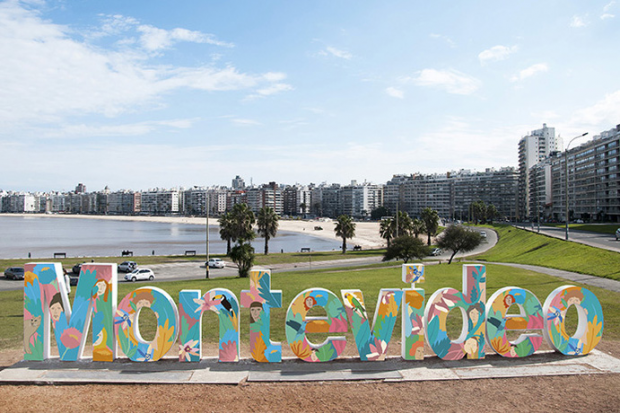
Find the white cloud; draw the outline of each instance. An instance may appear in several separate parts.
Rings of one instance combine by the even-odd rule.
[[[258,125],[263,125],[259,122],[254,120],[248,119],[235,118],[230,120],[232,121],[232,122],[237,124],[244,125],[253,125],[257,126]]]
[[[504,60],[508,58],[512,54],[518,50],[517,46],[508,47],[506,46],[498,45],[485,50],[478,55],[481,64],[485,64],[487,62]]]
[[[400,99],[404,99],[404,92],[401,90],[397,89],[393,87],[389,87],[385,89],[385,91],[389,96]]]
[[[579,28],[586,27],[588,24],[587,20],[587,16],[578,16],[576,15],[572,17],[571,21],[570,26],[574,28]]]
[[[178,119],[176,120],[156,121],[142,122],[130,124],[110,125],[77,124],[71,125],[61,125],[56,128],[46,128],[42,129],[34,128],[33,130],[39,136],[43,138],[80,138],[103,137],[126,136],[138,136],[147,134],[156,130],[163,126],[175,129],[186,129],[191,127],[196,119]]]
[[[521,81],[525,79],[533,76],[537,74],[546,72],[550,69],[546,63],[538,63],[540,64],[535,64],[525,69],[521,70],[518,74],[513,76],[510,81],[514,82]]]
[[[615,4],[616,2],[614,1],[612,1],[610,2],[604,6],[603,10],[604,12],[608,12]]]
[[[140,40],[141,44],[146,50],[153,51],[169,48],[175,43],[179,41],[210,44],[219,46],[230,47],[234,44],[216,40],[214,35],[210,34],[206,34],[199,32],[180,28],[176,28],[172,30],[166,30],[147,25],[141,25],[137,27],[137,31],[141,33]]]
[[[323,55],[329,55],[340,58],[348,60],[350,60],[353,56],[352,54],[346,51],[340,50],[330,46],[327,46],[325,50],[320,53]]]
[[[64,117],[91,114],[101,114],[110,117],[129,112],[161,106],[165,94],[184,89],[212,91],[260,90],[263,95],[292,89],[290,85],[281,84],[286,74],[275,72],[257,74],[245,73],[231,65],[219,68],[212,65],[196,67],[177,67],[152,65],[148,57],[134,47],[119,51],[106,50],[72,38],[75,34],[70,28],[42,19],[36,11],[21,8],[18,3],[0,3],[0,49],[3,55],[0,67],[0,79],[12,79],[0,88],[0,121],[4,126],[0,134],[18,126],[48,123],[64,124]],[[182,29],[176,29],[171,31],[162,31],[152,38],[149,47],[155,49],[169,43],[184,40],[188,41],[211,42],[210,36]],[[113,16],[100,33],[123,31],[124,27],[134,25],[136,21],[122,16]]]
[[[455,48],[456,47],[456,43],[449,37],[444,35],[434,34],[430,34],[430,37],[436,39],[440,39],[446,42],[451,48]]]
[[[579,129],[589,129],[594,133],[608,129],[616,124],[620,123],[620,89],[607,95],[602,99],[591,106],[576,111],[571,118],[570,123]]]
[[[454,70],[447,70],[425,69],[416,73],[415,76],[403,78],[402,81],[406,82],[410,82],[416,85],[437,88],[446,90],[448,93],[466,95],[472,94],[480,87],[481,83],[478,79]]]
[[[607,13],[604,14],[600,16],[601,20],[610,19],[615,17],[615,15]]]

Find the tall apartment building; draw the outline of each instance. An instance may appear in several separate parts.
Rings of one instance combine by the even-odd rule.
[[[179,213],[179,192],[177,189],[169,190],[164,190],[156,189],[142,192],[141,201],[141,212],[152,214],[156,214]]]
[[[243,179],[238,175],[232,180],[232,189],[235,190],[244,190],[245,188],[245,183]]]
[[[516,204],[519,174],[515,167],[504,167],[497,170],[488,167],[484,172],[473,172],[462,170],[456,174],[452,173],[451,178],[453,185],[453,189],[452,206],[453,216],[459,219],[465,219],[469,218],[469,205],[474,202],[481,201],[488,205],[494,205],[497,210],[500,217],[514,219],[516,212]]]
[[[606,221],[620,222],[620,124],[614,128],[603,132],[587,142],[566,152],[551,157],[549,161],[551,163],[552,195],[553,200],[550,213],[553,219],[562,220],[566,219],[566,193],[568,198],[569,219],[596,219]],[[566,159],[568,159],[568,192],[566,182]]]
[[[470,206],[472,202],[480,201],[494,205],[497,209],[501,217],[514,217],[516,210],[516,204],[518,181],[519,174],[514,167],[505,167],[498,170],[490,168],[482,172],[473,172],[465,170],[443,174],[421,175],[396,175],[385,185],[384,196],[384,206],[393,213],[397,210],[394,206],[399,205],[399,211],[405,211],[412,217],[419,217],[423,209],[427,207],[437,210],[440,216],[445,218],[468,219]]]
[[[530,189],[529,185],[530,181],[529,174],[530,168],[547,158],[551,152],[562,150],[562,139],[555,136],[555,128],[549,127],[544,123],[542,128],[537,130],[531,131],[530,134],[521,138],[518,144],[519,177],[517,209],[516,214],[518,219],[522,219],[531,215],[530,207]]]

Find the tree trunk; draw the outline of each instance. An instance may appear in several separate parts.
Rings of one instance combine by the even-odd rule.
[[[449,260],[448,264],[452,264],[451,263],[454,257],[458,251],[454,251]]]
[[[346,238],[344,237],[343,236],[342,252],[344,255],[346,252]]]
[[[265,238],[264,255],[268,255],[268,242],[269,238],[267,237],[265,237]]]
[[[428,236],[427,245],[430,246],[431,244],[431,234],[429,231]]]
[[[227,241],[227,254],[225,255],[230,256],[231,250],[231,241],[230,237]]]

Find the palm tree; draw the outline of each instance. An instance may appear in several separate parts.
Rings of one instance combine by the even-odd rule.
[[[234,232],[232,222],[231,214],[229,212],[225,212],[218,220],[220,228],[219,232],[221,239],[227,241],[227,255],[229,256],[231,252],[231,243],[234,237]]]
[[[270,207],[264,207],[259,210],[257,219],[258,231],[259,235],[265,238],[264,254],[268,256],[268,242],[270,238],[275,237],[278,229],[278,223],[279,217],[274,210]]]
[[[391,240],[394,236],[394,220],[391,218],[387,218],[380,221],[380,236],[384,239],[386,239],[388,249],[390,246]]]
[[[438,229],[439,225],[439,216],[437,211],[427,206],[421,213],[421,218],[424,223],[426,230],[428,236],[427,245],[431,246],[431,236],[435,235]]]
[[[414,218],[412,222],[412,231],[413,235],[417,238],[419,234],[424,233],[426,229],[425,228],[424,222],[417,218]]]
[[[253,240],[256,234],[252,228],[255,222],[255,218],[254,214],[247,204],[243,203],[241,204],[235,204],[230,214],[232,223],[233,233],[232,241],[238,242],[240,246],[244,242]]]
[[[398,236],[406,235],[410,235],[413,231],[413,222],[408,213],[403,211],[398,211]]]
[[[346,253],[346,239],[355,237],[355,227],[356,225],[351,217],[347,215],[340,215],[337,219],[336,225],[334,229],[336,236],[341,237],[343,241],[342,248],[343,254]]]

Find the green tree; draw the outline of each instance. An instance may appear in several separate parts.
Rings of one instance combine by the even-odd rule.
[[[438,246],[443,249],[452,251],[452,254],[449,260],[449,265],[452,261],[454,256],[459,252],[470,252],[482,243],[482,237],[479,232],[473,230],[459,225],[451,225],[443,231],[439,240],[438,241]]]
[[[231,214],[229,212],[225,212],[218,220],[220,228],[219,232],[221,239],[227,242],[227,250],[226,254],[230,257],[231,249],[231,244],[234,237],[234,230],[232,224]]]
[[[259,210],[257,220],[258,232],[260,236],[264,237],[265,241],[264,250],[264,254],[268,256],[268,243],[271,237],[275,237],[278,229],[278,223],[279,217],[276,213],[273,208],[269,207],[264,207]]]
[[[486,209],[486,217],[489,222],[491,222],[498,217],[499,217],[499,213],[497,209],[493,204],[489,204]]]
[[[399,211],[398,214],[398,231],[394,233],[396,236],[407,235],[411,235],[413,232],[413,221],[407,212]]]
[[[256,235],[253,229],[255,218],[254,214],[248,206],[244,204],[235,204],[230,213],[231,224],[233,237],[232,240],[237,243],[231,250],[230,254],[231,258],[238,266],[238,272],[240,277],[247,277],[254,261],[254,249],[249,242],[254,239]]]
[[[415,237],[417,237],[422,233],[426,231],[425,227],[424,222],[417,218],[414,218],[412,222],[412,232]]]
[[[387,246],[389,249],[391,241],[394,236],[395,224],[393,218],[387,218],[380,221],[380,227],[379,231],[381,237],[387,241]]]
[[[356,225],[351,217],[347,215],[340,215],[337,219],[336,225],[334,229],[336,236],[341,237],[343,241],[342,248],[342,253],[345,254],[346,252],[346,239],[355,237],[355,227]]]
[[[248,276],[254,262],[255,255],[254,253],[254,249],[249,242],[242,242],[244,243],[239,243],[232,248],[230,256],[232,260],[238,267],[238,272],[239,276],[244,278]]]
[[[377,221],[375,220],[379,220],[383,217],[389,216],[390,214],[389,210],[384,206],[381,206],[371,211],[371,219]]]
[[[437,211],[429,207],[427,207],[421,211],[421,219],[425,226],[425,232],[427,233],[428,237],[427,241],[427,245],[431,246],[431,237],[436,234],[439,226],[439,216]]]
[[[255,218],[254,214],[248,206],[244,203],[240,204],[235,204],[230,214],[233,236],[231,240],[240,244],[254,239],[256,235],[253,229],[253,226],[255,222]]]
[[[418,238],[408,235],[404,235],[395,238],[391,246],[387,248],[386,252],[384,254],[383,261],[388,261],[394,259],[398,259],[402,260],[406,263],[415,258],[421,260],[428,255],[428,247],[424,245],[424,242]]]

